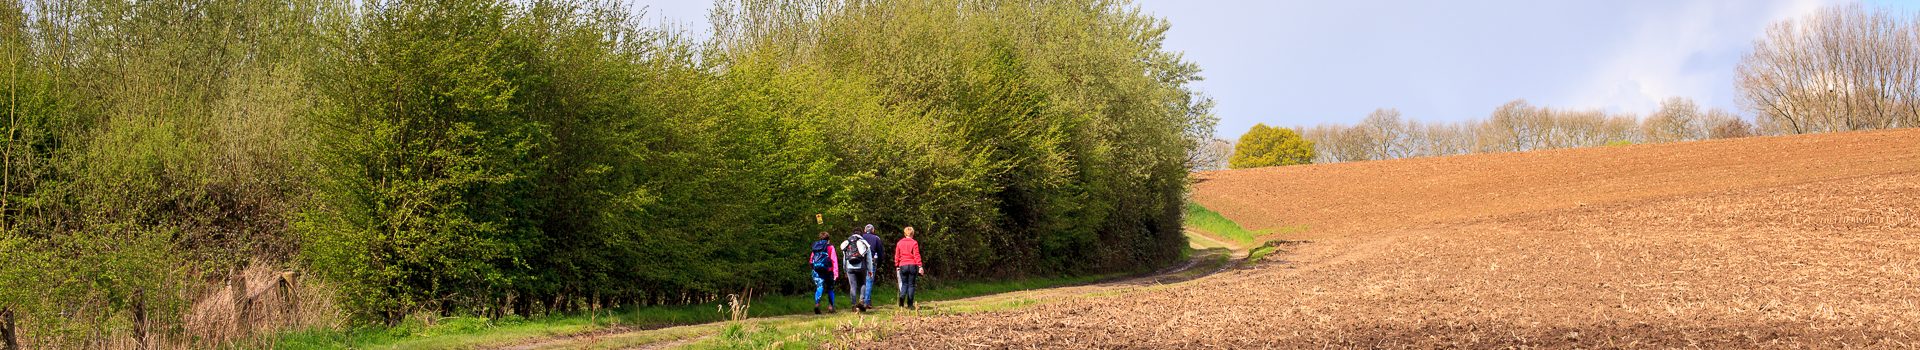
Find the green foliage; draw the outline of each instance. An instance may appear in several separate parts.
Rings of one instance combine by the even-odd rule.
[[[500,289],[514,281],[507,271],[525,263],[523,252],[536,245],[538,218],[525,215],[541,206],[534,182],[543,170],[539,165],[553,128],[521,113],[520,92],[531,84],[523,56],[538,51],[529,39],[507,30],[509,5],[503,2],[376,2],[366,26],[347,36],[340,58],[325,65],[320,76],[331,83],[320,87],[328,102],[319,114],[320,159],[325,170],[318,197],[321,205],[304,215],[300,223],[311,262],[324,275],[342,283],[342,294],[349,307],[380,311],[389,324],[414,310],[441,308],[452,296],[487,297],[473,292]]]
[[[1195,203],[1187,202],[1185,206],[1185,226],[1194,228],[1232,240],[1235,244],[1241,247],[1252,246],[1260,235],[1270,234],[1272,230],[1249,231],[1238,224],[1216,212]]]
[[[1210,120],[1202,102],[1185,85],[1198,79],[1195,66],[1157,48],[1167,23],[1143,15],[1121,2],[1066,2],[1001,7],[992,2],[899,1],[841,6],[804,2],[781,7],[782,2],[744,1],[718,11],[716,40],[733,66],[772,67],[781,73],[832,76],[832,80],[807,85],[856,85],[826,100],[873,100],[867,112],[835,116],[825,124],[839,138],[837,173],[848,175],[835,203],[851,219],[917,227],[929,258],[969,275],[1012,276],[1049,271],[1112,271],[1169,261],[1178,255],[1180,199],[1185,185],[1185,157],[1198,143],[1183,136],[1187,127]]]
[[[206,290],[201,279],[242,266],[252,256],[288,253],[293,246],[282,221],[300,196],[295,116],[304,113],[298,68],[308,37],[300,32],[308,18],[292,14],[294,8],[313,10],[309,3],[211,0],[180,2],[0,2],[0,40],[7,46],[3,73],[9,77],[0,106],[5,115],[4,184],[0,188],[0,242],[9,256],[0,266],[0,307],[17,310],[27,347],[75,347],[139,337],[191,345],[195,340],[181,337],[187,305]]]
[[[1306,164],[1310,164],[1316,156],[1313,142],[1306,139],[1292,129],[1269,127],[1262,123],[1254,126],[1240,137],[1234,148],[1234,152],[1229,161],[1230,167],[1235,169]]]
[[[1144,269],[1179,258],[1188,155],[1198,146],[1195,130],[1211,128],[1210,102],[1190,89],[1200,69],[1159,46],[1169,25],[1121,1],[1057,1],[1010,6],[1000,1],[723,1],[713,42],[692,43],[677,33],[648,28],[617,3],[577,0],[389,0],[349,3],[301,1],[209,0],[154,2],[0,1],[0,40],[8,45],[4,179],[0,186],[0,247],[9,252],[0,271],[0,305],[19,309],[35,345],[45,347],[104,342],[152,330],[175,346],[198,347],[181,315],[234,270],[259,263],[307,271],[338,291],[337,299],[358,321],[396,325],[412,314],[457,314],[502,319],[609,306],[701,304],[729,292],[789,293],[807,290],[810,281],[798,260],[816,231],[843,232],[870,222],[891,242],[903,226],[916,226],[929,267],[955,279],[1096,274]]]

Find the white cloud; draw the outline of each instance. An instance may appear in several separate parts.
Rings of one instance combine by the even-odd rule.
[[[1576,107],[1599,108],[1621,112],[1643,113],[1653,110],[1662,99],[1675,96],[1691,98],[1708,107],[1733,108],[1730,90],[1733,65],[1770,24],[1780,20],[1801,17],[1834,2],[1830,0],[1795,0],[1741,1],[1724,0],[1661,4],[1663,8],[1652,8],[1631,33],[1593,73],[1583,86],[1572,89],[1574,95],[1567,99]],[[1705,59],[1707,64],[1696,64]]]

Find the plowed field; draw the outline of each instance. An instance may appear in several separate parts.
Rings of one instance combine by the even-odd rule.
[[[900,318],[881,340],[860,345],[879,348],[1231,348],[1636,347],[1777,348],[1920,347],[1920,130],[1899,130],[1255,169],[1200,174],[1194,200],[1253,230],[1306,224],[1307,231],[1268,238],[1312,241],[1292,246],[1259,264],[1190,281],[1116,295],[1094,296],[981,314]]]

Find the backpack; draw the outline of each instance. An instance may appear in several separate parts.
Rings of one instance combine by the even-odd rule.
[[[848,248],[843,257],[849,271],[863,271],[866,269],[867,259],[871,252],[870,246],[862,239],[855,238],[847,241]]]
[[[821,240],[815,242],[812,248],[812,255],[810,259],[811,269],[821,276],[832,276],[832,256],[830,252],[831,244],[825,240]]]

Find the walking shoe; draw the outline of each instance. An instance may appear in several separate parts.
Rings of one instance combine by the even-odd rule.
[[[813,307],[813,314],[819,315],[820,313],[821,315],[821,311],[818,305],[817,305]]]

